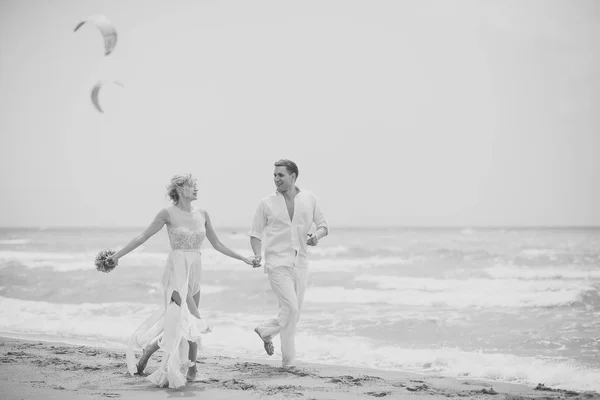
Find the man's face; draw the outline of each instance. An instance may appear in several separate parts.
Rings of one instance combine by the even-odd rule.
[[[284,192],[293,188],[294,186],[295,176],[294,174],[290,175],[287,170],[284,166],[275,167],[274,174],[274,182],[278,192]]]

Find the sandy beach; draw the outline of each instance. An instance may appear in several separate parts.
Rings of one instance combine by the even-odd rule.
[[[276,359],[268,362],[221,356],[202,357],[198,359],[200,374],[199,380],[179,390],[156,388],[142,376],[130,377],[126,371],[124,351],[93,347],[7,338],[1,337],[0,342],[0,397],[4,400],[32,399],[155,399],[185,398],[198,396],[205,399],[280,399],[287,398],[310,399],[360,399],[371,398],[404,399],[419,398],[438,399],[450,397],[475,398],[534,399],[600,399],[597,393],[558,390],[547,387],[542,383],[537,388],[520,385],[416,375],[414,374],[316,364],[304,364],[292,370],[281,370]],[[157,367],[161,357],[158,352],[147,367],[147,372],[153,372]]]

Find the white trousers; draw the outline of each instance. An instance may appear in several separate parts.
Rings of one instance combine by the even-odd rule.
[[[277,316],[269,319],[257,327],[262,337],[273,337],[280,333],[282,358],[284,363],[288,363],[294,360],[296,355],[295,344],[295,337],[297,322],[298,322],[306,288],[308,273],[308,268],[296,268],[284,266],[272,268],[267,271],[271,287],[279,302],[279,308]]]

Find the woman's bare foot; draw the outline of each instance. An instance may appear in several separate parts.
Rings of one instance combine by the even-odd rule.
[[[192,382],[196,381],[197,377],[197,367],[195,363],[194,365],[188,368],[187,376],[187,380],[188,382]]]
[[[139,375],[143,375],[148,362],[151,355],[147,350],[147,348],[145,348],[143,353],[140,359],[136,365],[137,369],[137,374]]]

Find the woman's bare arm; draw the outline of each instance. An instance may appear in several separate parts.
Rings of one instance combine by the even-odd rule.
[[[148,227],[139,235],[135,237],[125,246],[110,257],[112,260],[116,261],[122,257],[129,253],[138,247],[159,231],[160,231],[165,224],[169,222],[169,218],[167,210],[163,209],[156,215],[154,219]]]
[[[206,224],[206,231],[207,237],[214,249],[220,252],[225,255],[242,261],[252,266],[252,260],[243,256],[229,248],[220,241],[213,227],[209,216],[207,212],[205,212]]]

